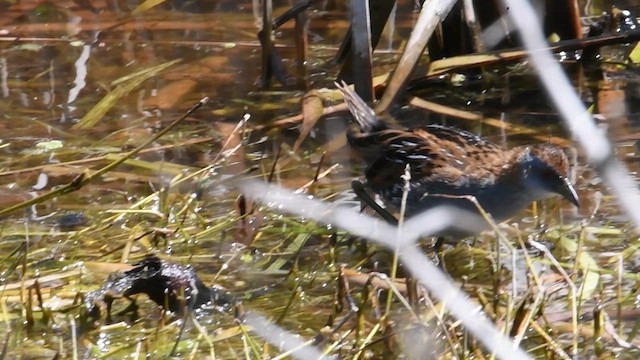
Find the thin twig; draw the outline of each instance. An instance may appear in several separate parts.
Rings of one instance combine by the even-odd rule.
[[[407,200],[411,187],[410,188],[411,176],[411,169],[410,164],[406,164],[403,175],[401,177],[403,181],[403,192],[402,194],[400,211],[397,228],[397,238],[401,240],[407,205]],[[393,259],[390,276],[391,282],[395,281],[397,276],[397,270],[399,259],[400,241],[396,241],[395,244]],[[393,297],[388,295],[386,306],[386,314],[389,314]]]

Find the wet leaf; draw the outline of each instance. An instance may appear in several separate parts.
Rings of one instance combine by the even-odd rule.
[[[236,336],[244,334],[240,326],[236,326],[226,329],[220,329],[212,339],[213,342],[216,342],[229,339]],[[245,326],[245,329],[247,325],[242,325]],[[247,329],[250,330],[248,327]]]
[[[43,46],[38,44],[28,43],[19,45],[13,47],[13,51],[14,50],[31,51],[36,52],[41,50]]]
[[[302,108],[303,123],[300,130],[300,134],[293,147],[294,152],[298,151],[302,143],[322,116],[324,110],[322,98],[319,92],[315,90],[311,90],[303,97]]]
[[[588,300],[592,298],[593,293],[596,289],[598,285],[600,276],[598,271],[600,270],[598,265],[594,258],[586,251],[581,251],[576,259],[577,268],[583,272],[583,280],[582,284],[578,290],[578,295],[582,301]],[[561,236],[559,240],[558,244],[569,253],[574,254],[578,251],[578,245],[576,241],[565,236]]]
[[[525,57],[527,55],[526,51],[507,51],[497,54],[478,54],[458,56],[442,59],[434,61],[430,64],[427,76],[434,76],[458,69],[471,67],[490,64],[502,61],[515,60]]]
[[[591,264],[593,265],[591,266],[587,265],[584,269],[584,276],[582,284],[579,290],[578,289],[578,294],[581,300],[584,301],[591,299],[594,292],[597,289],[600,275],[595,270],[592,266],[596,266],[595,261],[589,254],[583,253],[581,257],[582,259],[578,263]]]
[[[229,81],[233,81],[237,76],[236,72],[225,71],[223,70],[228,68],[229,59],[227,57],[218,55],[213,55],[178,66],[165,72],[163,78],[170,80],[180,80],[191,79],[199,82],[205,79],[214,78],[218,79],[222,77],[228,76],[230,77]]]
[[[640,63],[640,47],[638,42],[632,51],[629,56],[630,61],[635,64]]]
[[[165,0],[147,0],[140,4],[133,10],[133,14],[136,14],[150,9],[165,2]]]
[[[146,99],[144,103],[144,108],[157,108],[163,110],[174,108],[181,100],[185,95],[191,93],[198,83],[197,81],[190,79],[184,79],[171,82],[158,90],[157,94],[153,97]]]
[[[68,278],[73,278],[81,275],[82,271],[79,269],[75,269],[67,271],[55,273],[50,275],[42,276],[36,280],[40,283],[41,288],[48,288],[52,284],[59,284],[63,282]],[[20,281],[3,285],[3,291],[7,292],[14,290],[19,290],[23,287],[29,287],[34,285],[36,279],[25,279]]]
[[[238,222],[234,236],[235,241],[248,246],[252,244],[260,230],[263,224],[262,215],[258,214],[252,214],[243,218]]]
[[[159,173],[164,173],[174,175],[178,175],[183,173],[186,171],[194,171],[198,169],[180,164],[176,164],[164,161],[160,161],[152,162],[136,159],[127,159],[125,162],[126,165],[133,166],[138,168],[150,170]],[[110,161],[117,161],[123,157],[118,154],[108,154],[104,157]]]
[[[116,81],[121,84],[111,91],[90,110],[77,124],[72,127],[74,129],[86,129],[91,128],[96,125],[113,106],[123,97],[140,86],[145,81],[155,76],[159,73],[167,68],[176,64],[182,60],[179,59],[175,60],[151,67],[135,73],[135,76],[129,77],[125,80]]]
[[[126,83],[134,80],[137,78],[141,77],[150,73],[156,74],[160,71],[167,69],[167,68],[176,64],[183,60],[177,59],[172,61],[171,61],[158,65],[146,68],[144,68],[132,73],[121,77],[111,82],[111,85],[114,86]]]
[[[236,242],[249,246],[251,245],[262,226],[263,222],[262,215],[258,213],[254,215],[254,204],[252,200],[243,195],[239,195],[235,203],[236,211],[240,218],[236,226],[234,233],[234,238]]]
[[[121,271],[127,271],[132,269],[134,267],[130,264],[116,263],[108,262],[88,261],[84,261],[83,264],[88,271],[98,273],[107,274],[116,272]]]
[[[63,147],[63,142],[59,140],[50,140],[48,141],[42,141],[35,144],[35,147],[42,150],[47,151],[49,151],[59,149]]]
[[[305,244],[310,237],[310,233],[301,233],[294,239],[292,243],[288,245],[284,252],[285,253],[295,254],[299,252]],[[267,272],[274,271],[283,270],[284,265],[289,261],[288,257],[284,258],[282,257],[277,259],[272,263],[269,266],[266,270]]]
[[[407,287],[406,281],[403,279],[395,279],[391,280],[383,276],[377,276],[380,274],[372,273],[364,273],[353,269],[343,268],[342,273],[350,284],[356,284],[362,286],[370,283],[374,286],[379,289],[391,289],[392,286],[396,288],[400,293],[406,293]]]
[[[31,359],[35,360],[40,359],[54,359],[61,358],[59,353],[55,350],[49,349],[44,346],[43,342],[39,341],[28,340],[24,340],[21,346],[12,350],[7,353],[7,358]]]

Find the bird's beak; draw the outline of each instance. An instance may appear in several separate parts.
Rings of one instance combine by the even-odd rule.
[[[579,207],[579,199],[576,191],[574,187],[569,180],[569,179],[563,176],[560,182],[554,191],[559,194],[572,203],[577,207]]]

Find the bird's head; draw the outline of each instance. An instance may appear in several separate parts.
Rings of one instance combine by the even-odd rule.
[[[563,150],[556,146],[551,144],[539,144],[519,148],[521,152],[518,157],[518,162],[522,171],[524,183],[528,190],[533,194],[534,200],[542,200],[556,195],[560,195],[575,205],[579,207],[579,199],[575,189],[567,177],[569,173],[569,162],[567,157]]]

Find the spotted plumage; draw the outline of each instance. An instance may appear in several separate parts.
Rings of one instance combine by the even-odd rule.
[[[563,150],[552,144],[536,144],[506,149],[470,132],[442,125],[432,125],[411,129],[390,129],[361,98],[345,84],[336,84],[342,92],[352,114],[359,126],[359,131],[349,131],[347,135],[350,145],[361,153],[367,165],[365,173],[367,181],[366,185],[389,203],[399,207],[403,190],[402,177],[406,164],[410,165],[411,172],[410,191],[407,203],[407,215],[411,216],[440,205],[450,205],[478,216],[478,210],[469,200],[450,197],[471,195],[476,198],[485,211],[491,214],[496,221],[501,222],[521,211],[532,202],[559,194],[578,206],[578,196],[567,178],[569,163]],[[476,226],[474,231],[448,230],[439,235],[469,235],[482,229]]]

